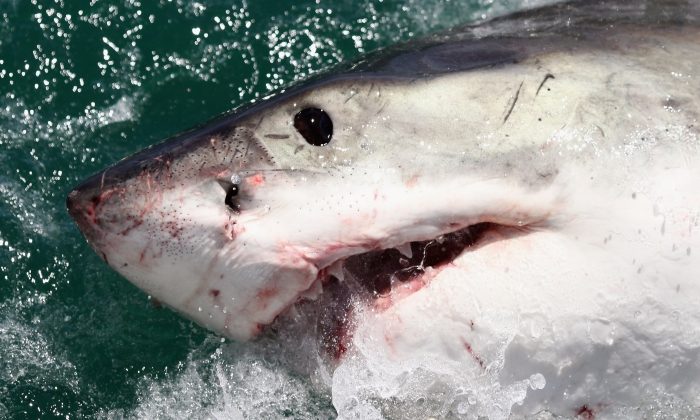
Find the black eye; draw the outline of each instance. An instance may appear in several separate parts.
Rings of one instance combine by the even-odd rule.
[[[236,197],[238,194],[238,185],[231,183],[226,186],[226,190],[225,203],[231,210],[235,211],[239,211],[240,207],[236,201]]]
[[[333,124],[331,119],[324,110],[316,108],[305,108],[296,114],[294,118],[294,126],[309,144],[316,146],[322,146],[330,142],[333,134]]]

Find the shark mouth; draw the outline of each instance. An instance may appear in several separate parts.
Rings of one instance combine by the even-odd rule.
[[[441,235],[436,238],[424,241],[414,241],[395,248],[372,251],[349,257],[344,260],[343,267],[346,273],[356,279],[369,292],[378,298],[389,295],[398,288],[404,287],[417,281],[429,280],[430,274],[453,261],[467,249],[475,246],[489,229],[496,229],[497,225],[490,223],[479,223],[453,232]]]
[[[502,225],[490,222],[482,222],[425,241],[413,241],[396,247],[370,251],[341,259],[320,271],[315,294],[302,296],[296,308],[304,312],[306,305],[313,305],[317,308],[316,321],[320,335],[322,348],[334,360],[339,361],[350,348],[353,330],[356,326],[355,312],[359,310],[386,311],[394,304],[426,286],[445,268],[449,266],[462,255],[489,243],[526,233],[529,228]]]

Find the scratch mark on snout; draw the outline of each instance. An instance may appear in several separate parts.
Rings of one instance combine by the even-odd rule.
[[[100,191],[102,191],[104,190],[105,178],[108,171],[109,170],[105,170],[102,174],[101,178],[100,187]]]
[[[148,241],[141,251],[139,255],[139,264],[141,264],[143,265],[146,259],[147,255],[148,252],[151,246],[151,241]]]
[[[353,97],[357,95],[357,92],[353,91],[350,95],[344,102],[344,103],[348,103]]]
[[[263,116],[262,114],[253,129],[254,131],[258,129],[262,123],[265,118],[264,114]]]
[[[385,108],[387,104],[388,103],[384,102],[379,109],[375,114],[375,116],[376,116],[380,115]]]
[[[204,295],[205,291],[210,288],[209,286],[212,281],[214,277],[213,273],[219,265],[219,261],[220,255],[216,253],[211,260],[210,260],[198,281],[199,281],[197,286],[194,290],[183,302],[183,307],[187,308],[192,306],[196,299]]]

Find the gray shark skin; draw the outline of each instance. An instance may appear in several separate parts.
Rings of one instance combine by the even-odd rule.
[[[154,298],[209,329],[239,341],[254,338],[270,324],[290,325],[305,318],[297,312],[325,305],[337,294],[346,299],[314,327],[324,363],[334,371],[327,384],[340,416],[505,418],[547,413],[588,418],[644,417],[633,409],[654,395],[668,395],[693,410],[700,408],[700,181],[699,125],[700,105],[700,5],[691,1],[569,2],[461,28],[380,52],[133,155],[85,181],[67,196],[68,210],[89,243],[110,266]],[[322,147],[309,144],[294,123],[296,114],[309,108],[322,109],[334,124],[331,141]],[[477,399],[461,411],[434,405],[407,378],[418,377],[446,386],[453,400],[469,389]]]

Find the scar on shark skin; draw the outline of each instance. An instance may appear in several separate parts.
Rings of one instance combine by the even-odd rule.
[[[555,79],[555,76],[550,73],[547,73],[544,77],[537,90],[535,96],[537,96],[544,85],[549,79]]]
[[[350,95],[344,102],[345,104],[349,102],[353,97],[357,95],[357,92],[353,91]]]
[[[589,420],[593,420],[596,418],[596,414],[594,410],[591,408],[587,406],[589,405],[584,404],[577,409],[575,413],[576,417],[580,419]]]
[[[503,123],[504,124],[506,123],[512,112],[518,100],[520,91],[521,91],[524,82],[521,82],[510,105],[508,110],[504,118]]]

